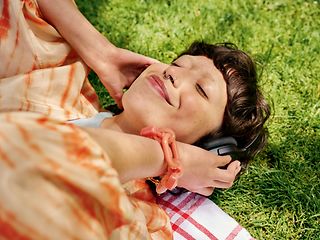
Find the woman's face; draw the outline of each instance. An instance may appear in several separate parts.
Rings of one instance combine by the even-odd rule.
[[[146,126],[167,127],[172,129],[176,134],[177,140],[188,143],[193,143],[201,137],[221,127],[227,100],[226,84],[220,71],[216,68],[211,60],[204,56],[197,56],[183,55],[170,65],[161,63],[157,63],[150,66],[139,76],[124,95],[122,100],[125,114],[130,122],[131,126],[139,130]]]

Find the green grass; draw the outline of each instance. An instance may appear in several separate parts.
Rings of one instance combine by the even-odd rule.
[[[182,0],[178,1],[148,0],[125,1],[121,0],[77,0],[79,8],[97,28],[116,45],[168,62],[195,40],[203,40],[213,43],[226,41],[235,43],[238,47],[250,53],[256,61],[260,77],[260,84],[269,101],[273,103],[273,115],[268,124],[270,135],[269,144],[264,152],[254,160],[248,170],[231,189],[224,191],[217,190],[211,198],[223,209],[248,229],[251,234],[258,239],[320,239],[320,100],[320,83],[319,79],[320,65],[320,1],[285,0],[269,1],[258,0],[254,1],[246,0],[241,1],[223,0]],[[94,84],[104,104],[109,104],[108,95],[98,82],[95,75],[91,73],[90,78]]]

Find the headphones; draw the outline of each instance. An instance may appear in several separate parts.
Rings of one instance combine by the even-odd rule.
[[[247,146],[240,148],[235,138],[231,137],[225,137],[217,139],[211,140],[205,142],[200,144],[199,147],[200,147],[216,154],[220,156],[229,155],[232,157],[232,160],[235,160],[244,155],[248,150],[256,141],[259,136],[258,134]]]
[[[232,157],[232,161],[237,159],[246,153],[247,150],[255,143],[259,136],[259,133],[248,145],[242,148],[238,147],[238,144],[235,138],[231,137],[224,137],[217,139],[207,141],[198,145],[198,147],[200,147],[211,152],[220,156],[229,155]],[[178,195],[188,190],[181,188],[177,187],[169,192],[173,193],[171,194]],[[225,166],[219,168],[226,169],[229,164]]]

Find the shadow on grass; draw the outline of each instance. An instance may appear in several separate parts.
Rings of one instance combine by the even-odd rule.
[[[320,143],[319,126],[296,126],[292,127],[288,126],[284,131],[283,136],[288,136],[278,144],[270,143],[264,154],[264,158],[267,159],[267,163],[270,170],[265,172],[258,180],[259,192],[263,194],[265,200],[263,204],[269,207],[276,206],[281,208],[287,205],[291,208],[296,211],[305,209],[305,212],[311,214],[318,214],[320,211],[320,164]]]
[[[294,235],[296,239],[316,239],[320,234],[320,165],[320,140],[319,127],[315,124],[307,126],[300,122],[281,130],[282,141],[277,143],[270,143],[265,151],[256,160],[250,167],[248,171],[237,181],[232,189],[224,191],[220,190],[216,191],[210,198],[230,214],[243,224],[260,234],[263,232],[270,236],[275,229],[284,235],[278,239],[291,239]],[[293,232],[287,234],[285,224],[291,225]],[[284,222],[289,220],[289,224]],[[281,232],[278,228],[282,228]]]
[[[276,209],[283,214],[290,212],[292,219],[292,223],[295,229],[301,233],[301,239],[313,239],[317,236],[320,236],[320,227],[319,229],[320,219],[320,166],[319,162],[320,158],[320,139],[317,129],[312,129],[303,133],[291,128],[287,128],[285,132],[286,140],[278,144],[270,144],[265,153],[268,160],[269,170],[261,174],[256,180],[256,193],[260,195],[258,204],[262,204],[263,208]]]

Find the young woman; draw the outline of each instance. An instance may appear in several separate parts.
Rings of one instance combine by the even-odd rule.
[[[180,154],[180,166],[183,170],[176,182],[177,186],[206,195],[211,194],[214,187],[226,188],[231,186],[235,176],[240,170],[238,161],[231,162],[226,169],[219,169],[230,162],[230,156],[220,157],[187,143],[204,142],[207,138],[225,135],[235,136],[243,147],[259,135],[256,141],[262,145],[264,137],[263,125],[268,115],[268,109],[256,86],[255,72],[250,60],[244,53],[221,46],[198,44],[194,45],[170,65],[159,63],[127,51],[117,49],[121,60],[107,57],[109,64],[103,61],[93,64],[93,59],[102,59],[107,56],[94,58],[88,53],[93,38],[107,46],[107,42],[91,27],[68,1],[57,1],[52,7],[41,1],[32,1],[2,1],[1,42],[0,56],[2,63],[0,70],[0,100],[1,116],[0,137],[1,171],[0,204],[0,231],[5,240],[26,237],[33,239],[148,239],[165,239],[173,237],[168,216],[155,204],[155,199],[145,181],[146,177],[166,176],[169,169],[162,149],[156,141],[138,136],[144,127],[171,128],[176,135],[178,150]],[[79,128],[72,124],[66,124],[62,121],[84,118],[96,117],[100,110],[96,96],[86,78],[88,70],[83,60],[101,76],[121,76],[115,82],[125,79],[125,85],[131,83],[133,74],[129,77],[130,73],[141,70],[141,65],[128,73],[125,69],[131,69],[132,59],[137,59],[145,65],[149,65],[133,83],[122,99],[123,112],[115,116],[104,117],[97,128]],[[84,28],[70,28],[54,9],[67,12],[69,17]],[[48,19],[71,44],[72,48],[44,18]],[[88,29],[87,35],[80,34],[77,29]],[[131,56],[130,61],[123,61],[123,56]],[[256,152],[259,148],[254,147],[249,154]],[[164,197],[161,201],[174,202]],[[187,231],[181,226],[175,230]],[[17,110],[21,113],[6,113]]]

